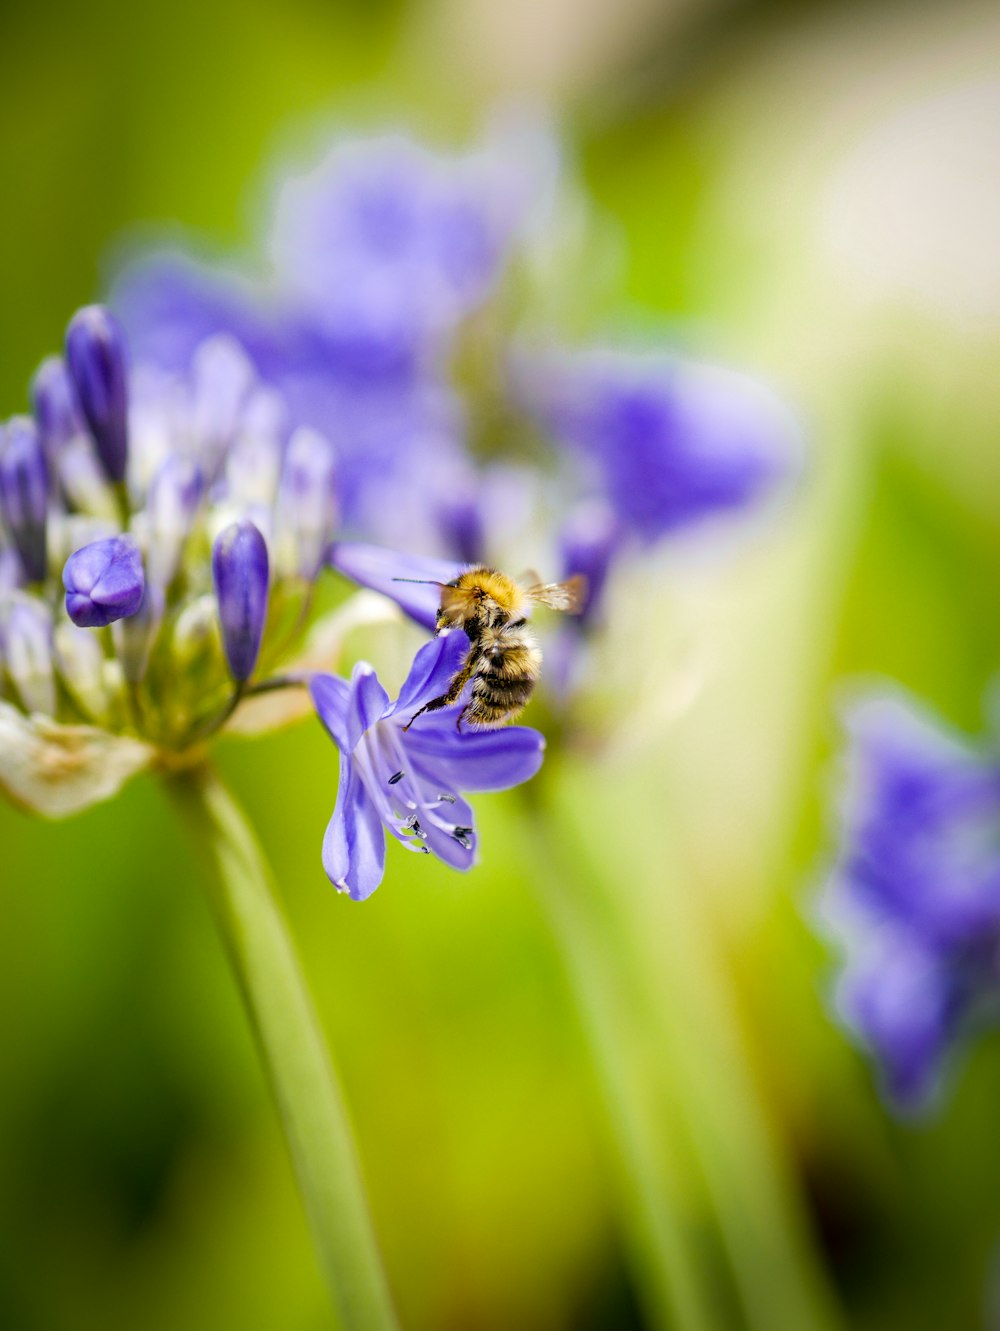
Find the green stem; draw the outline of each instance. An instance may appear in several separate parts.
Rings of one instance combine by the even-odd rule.
[[[665,1176],[666,1146],[660,1124],[653,1124],[629,1049],[629,1025],[622,998],[623,986],[614,964],[614,945],[599,912],[599,901],[564,855],[560,830],[552,825],[536,779],[522,801],[538,889],[554,935],[580,1019],[605,1112],[612,1150],[616,1153],[622,1218],[636,1281],[650,1327],[670,1331],[710,1331],[717,1326],[700,1261]]]
[[[631,976],[657,1026],[656,1044],[663,1058],[660,1079],[680,1108],[682,1130],[689,1141],[720,1228],[746,1324],[755,1330],[834,1331],[842,1322],[814,1245],[802,1202],[763,1105],[744,1046],[731,984],[713,947],[707,919],[697,893],[687,892],[675,876],[671,883],[662,817],[656,860],[655,910],[640,888],[615,901],[615,915],[622,930]],[[635,838],[606,847],[591,842],[578,858],[596,892],[603,877],[640,886],[640,877],[649,873],[649,845]],[[571,809],[586,807],[586,791],[575,784],[579,776],[551,767],[546,812],[553,840],[568,845],[590,836],[588,826],[576,824]],[[645,809],[635,791],[604,782],[604,826],[650,825],[655,811]],[[629,903],[633,896],[641,898],[638,910]]]
[[[264,857],[242,810],[212,768],[202,766],[168,777],[165,785],[201,856],[208,897],[233,967],[279,1110],[314,1241],[340,1323],[346,1331],[392,1331],[397,1325],[366,1205],[360,1171],[346,1111]]]

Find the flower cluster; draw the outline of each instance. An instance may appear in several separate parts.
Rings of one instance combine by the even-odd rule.
[[[932,1099],[948,1057],[961,1038],[1000,998],[1000,753],[953,735],[902,695],[868,695],[854,704],[847,716],[848,754],[838,851],[825,892],[823,913],[844,944],[845,958],[836,998],[845,1022],[877,1058],[888,1097],[902,1110],[917,1110]]]
[[[356,897],[368,896],[383,876],[382,825],[402,840],[401,828],[455,868],[469,868],[475,849],[474,818],[461,790],[501,788],[532,776],[541,761],[542,737],[526,728],[470,737],[456,730],[454,708],[426,717],[403,740],[396,714],[415,712],[443,691],[460,666],[460,642],[442,639],[417,656],[408,681],[392,707],[370,667],[358,668],[353,684],[321,673],[272,676],[299,642],[337,521],[336,456],[328,439],[306,426],[292,427],[282,396],[261,381],[241,348],[229,336],[212,337],[197,348],[186,376],[144,365],[130,370],[121,327],[103,307],[90,307],[77,313],[67,331],[66,355],[43,363],[33,384],[34,416],[10,420],[0,436],[0,507],[4,580],[0,590],[0,781],[14,799],[50,814],[68,813],[106,795],[156,756],[181,765],[230,719],[243,699],[276,686],[310,683],[318,712],[342,752],[342,780],[324,860],[336,886]],[[385,774],[378,759],[387,752],[403,764]]]
[[[65,357],[45,361],[33,382],[34,418],[16,418],[6,426],[0,454],[0,511],[16,560],[4,594],[3,653],[9,704],[63,722],[126,730],[160,749],[182,751],[221,720],[258,665],[279,655],[283,620],[306,604],[336,518],[332,446],[315,431],[290,429],[281,398],[260,382],[239,346],[223,337],[201,345],[187,377],[128,367],[124,335],[113,316],[97,305],[80,311],[68,326]]]
[[[536,561],[552,578],[583,574],[587,589],[578,617],[550,642],[554,703],[571,693],[585,674],[589,638],[601,623],[605,589],[617,566],[674,533],[756,508],[795,468],[797,428],[772,394],[735,373],[687,363],[663,353],[607,354],[592,346],[565,350],[558,329],[522,311],[546,308],[542,254],[557,248],[558,155],[545,135],[497,137],[476,151],[448,158],[400,136],[341,143],[311,172],[285,184],[267,241],[273,272],[258,281],[178,255],[143,259],[124,275],[113,298],[136,360],[130,367],[121,326],[103,306],[80,311],[68,330],[64,357],[45,362],[33,383],[34,418],[9,422],[0,451],[1,782],[16,799],[62,813],[111,791],[132,771],[166,753],[175,765],[282,687],[308,685],[315,708],[341,754],[341,783],[323,857],[331,880],[352,897],[367,897],[383,876],[384,834],[466,869],[475,851],[474,819],[461,791],[500,788],[528,779],[541,761],[541,736],[523,728],[468,733],[455,726],[468,692],[451,707],[421,712],[446,694],[470,647],[464,633],[443,635],[420,651],[394,705],[369,666],[359,665],[350,681],[326,673],[316,654],[296,662],[319,578],[329,564],[433,631],[442,583],[484,559],[516,571]],[[42,775],[70,764],[74,782]]]

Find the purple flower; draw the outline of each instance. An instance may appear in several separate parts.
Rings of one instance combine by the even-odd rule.
[[[384,828],[410,850],[431,852],[456,869],[467,870],[475,860],[476,837],[472,809],[460,792],[502,790],[530,779],[540,767],[545,742],[539,732],[523,727],[459,732],[454,722],[462,704],[420,716],[410,730],[405,728],[424,704],[444,693],[468,652],[468,641],[462,632],[445,632],[421,648],[395,702],[391,702],[370,665],[356,665],[350,683],[331,675],[314,675],[310,687],[318,715],[340,751],[340,776],[336,806],[323,843],[323,866],[334,885],[357,901],[367,898],[382,881],[385,856]]]
[[[93,438],[105,473],[112,482],[124,481],[128,458],[127,382],[124,334],[117,320],[104,306],[93,305],[79,310],[69,324],[66,335],[66,357],[78,404]]]
[[[239,682],[246,681],[252,675],[259,654],[267,613],[270,571],[267,546],[259,530],[252,522],[246,520],[229,526],[217,537],[212,550],[212,568],[225,652],[232,677]]]
[[[447,328],[486,298],[500,274],[511,232],[519,219],[509,208],[509,187],[482,157],[446,158],[401,135],[340,143],[309,175],[288,181],[282,190],[272,237],[272,253],[281,276],[307,299],[318,304],[324,326],[335,338],[342,332],[354,340],[361,328],[385,342],[406,345],[436,329]]]
[[[903,1111],[917,1110],[929,1103],[939,1085],[942,1065],[956,1042],[972,995],[963,992],[961,972],[907,931],[887,929],[868,939],[859,956],[852,958],[839,979],[836,992],[837,1008],[847,1024],[876,1055],[884,1091],[894,1106]]]
[[[80,417],[72,385],[63,358],[52,356],[43,361],[32,380],[31,393],[34,415],[42,442],[50,458],[54,458],[67,442],[83,432],[84,427]]]
[[[63,582],[66,593],[66,608],[70,619],[79,627],[102,627],[135,614],[142,604],[145,582],[140,552],[133,539],[126,535],[96,541],[76,551],[67,561],[63,571]]]
[[[0,511],[21,560],[25,576],[29,582],[40,582],[45,579],[47,567],[46,529],[50,487],[49,470],[35,424],[28,417],[16,417],[10,421],[4,434],[0,434]]]
[[[757,382],[731,371],[680,361],[661,354],[637,355],[586,351],[528,358],[522,354],[514,362],[514,390],[525,408],[592,469],[592,488],[608,500],[626,528],[648,543],[721,514],[739,512],[759,502],[792,472],[797,462],[799,440],[796,425],[780,402]]]
[[[430,631],[434,631],[441,600],[441,584],[453,580],[465,565],[455,561],[402,554],[398,551],[363,543],[337,542],[330,548],[329,559],[330,565],[360,585],[390,597],[413,620]]]
[[[901,1108],[917,1108],[928,1100],[939,1080],[943,1064],[980,1006],[1000,995],[1000,758],[953,735],[902,696],[872,695],[855,702],[847,714],[848,751],[839,845],[823,903],[824,915],[842,939],[847,957],[838,990],[839,1008],[846,1021],[877,1057],[888,1096]]]

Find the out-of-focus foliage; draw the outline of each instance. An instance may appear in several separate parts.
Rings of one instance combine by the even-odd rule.
[[[1000,37],[986,10],[883,5],[708,7],[631,20],[642,35],[614,46],[618,64],[559,84],[586,178],[618,235],[637,324],[673,325],[683,346],[768,373],[800,404],[812,431],[812,463],[784,523],[729,559],[678,559],[665,571],[654,656],[665,677],[662,713],[635,727],[576,793],[581,866],[602,865],[629,920],[658,953],[684,1048],[641,1047],[666,1096],[692,1056],[721,1058],[718,1031],[736,1033],[763,1093],[775,1139],[804,1195],[849,1326],[874,1330],[979,1326],[1000,1242],[1000,1161],[993,1147],[1000,1096],[1000,1050],[994,1037],[974,1049],[938,1119],[899,1126],[824,1004],[831,961],[807,920],[828,841],[824,820],[838,680],[858,674],[891,674],[969,731],[980,728],[980,696],[1000,663],[998,462],[1000,294],[974,218],[1000,204],[977,180],[977,145],[1000,143],[996,94],[947,95],[983,86]],[[57,827],[0,807],[4,917],[0,959],[0,1324],[14,1328],[311,1328],[326,1325],[325,1301],[272,1111],[185,847],[152,780],[141,778],[116,801]],[[626,1328],[639,1320],[613,1227],[598,1111],[556,957],[500,796],[481,800],[483,866],[468,878],[391,851],[386,886],[362,908],[336,897],[322,873],[317,847],[336,789],[335,757],[313,725],[223,752],[276,870],[347,1090],[390,1276],[408,1328]],[[24,408],[28,373],[57,344],[69,310],[99,295],[121,230],[172,221],[231,245],[247,237],[247,193],[274,152],[309,125],[399,119],[461,139],[477,120],[466,68],[490,64],[485,47],[462,60],[475,21],[446,42],[451,6],[264,4],[4,8],[1,15],[0,416]],[[598,816],[607,790],[628,817],[620,854]],[[719,1014],[704,997],[716,969],[733,989],[735,1010]],[[695,1171],[677,1140],[679,1186]],[[752,1230],[752,1207],[730,1219]]]

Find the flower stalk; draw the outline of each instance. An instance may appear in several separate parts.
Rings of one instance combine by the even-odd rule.
[[[166,789],[200,856],[209,903],[231,961],[279,1112],[316,1249],[339,1321],[344,1331],[394,1331],[398,1328],[365,1199],[361,1175],[347,1112],[264,857],[242,810],[214,770],[205,764],[167,776]]]
[[[599,1003],[605,1008],[605,1039],[591,1018],[587,1032],[623,1168],[631,1177],[631,1222],[637,1274],[650,1309],[673,1303],[672,1320],[661,1318],[652,1325],[684,1328],[718,1325],[712,1309],[696,1304],[683,1313],[677,1299],[705,1293],[703,1258],[685,1239],[680,1216],[669,1222],[664,1182],[651,1199],[649,1176],[663,1157],[665,1132],[677,1132],[696,1164],[704,1206],[714,1215],[746,1326],[756,1331],[787,1325],[799,1331],[835,1331],[842,1325],[833,1292],[828,1288],[789,1169],[773,1138],[738,1033],[732,993],[695,900],[675,882],[656,894],[661,910],[634,915],[622,896],[610,903],[602,884],[639,876],[649,849],[620,838],[611,847],[596,843],[570,811],[583,806],[586,787],[569,765],[550,758],[533,787],[529,819],[545,904],[585,1019]],[[663,1068],[659,1102],[671,1102],[676,1112],[651,1124],[640,1116],[644,1101],[659,1088],[643,1087],[622,1046],[627,1023],[612,1024],[617,996],[631,987],[655,1027],[655,1042]],[[624,827],[641,806],[634,790],[605,783],[606,824]],[[563,848],[582,841],[581,852],[568,861]],[[609,1077],[616,1061],[620,1069],[614,1085]]]
[[[614,956],[614,930],[603,917],[598,893],[576,871],[579,866],[565,857],[565,829],[553,820],[554,800],[542,796],[552,777],[544,768],[542,777],[523,791],[521,828],[527,835],[541,903],[555,938],[594,1073],[616,1168],[623,1230],[639,1295],[650,1327],[660,1331],[711,1331],[716,1324],[711,1295],[692,1231],[666,1177],[667,1147],[660,1124],[653,1121],[638,1074],[627,1048],[627,1021],[622,998],[622,956]]]

